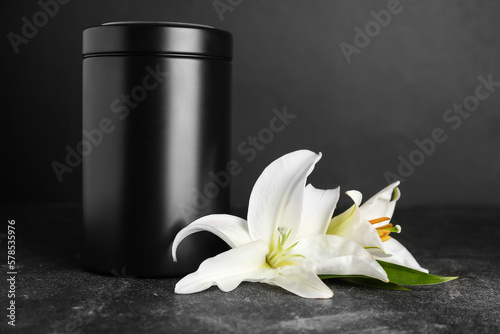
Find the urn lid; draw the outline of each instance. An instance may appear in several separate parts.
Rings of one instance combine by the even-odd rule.
[[[101,56],[117,54],[159,54],[176,56],[208,57],[221,58],[227,60],[232,60],[232,36],[229,32],[204,25],[173,22],[131,21],[127,22],[113,22],[87,28],[83,32],[83,57],[94,56]]]

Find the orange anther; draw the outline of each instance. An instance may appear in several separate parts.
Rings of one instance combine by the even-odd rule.
[[[390,235],[386,235],[388,236],[381,237],[382,242],[384,242],[392,238],[391,237]]]
[[[372,224],[375,224],[380,223],[391,219],[388,217],[380,217],[382,218],[372,219],[374,220],[370,220],[368,221]]]
[[[388,224],[382,226],[376,227],[379,236],[383,242],[384,242],[390,239],[391,237],[390,235],[391,231],[388,231],[384,229],[392,228],[393,224],[392,223],[388,223]],[[375,224],[390,220],[390,218],[388,217],[382,217],[377,219],[369,220],[369,221],[372,225]]]
[[[384,230],[384,229],[393,227],[393,225],[394,224],[390,223],[383,226],[378,227],[375,229],[380,230]]]

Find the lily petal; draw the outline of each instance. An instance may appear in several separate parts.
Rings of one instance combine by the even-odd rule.
[[[387,282],[388,280],[387,275],[383,269],[364,248],[357,243],[348,239],[333,235],[316,235],[318,236],[307,237],[299,240],[298,244],[293,249],[294,252],[305,256],[307,262],[315,266],[316,274],[321,275],[361,275],[375,278]]]
[[[353,200],[355,205],[358,207],[359,207],[362,201],[362,193],[356,190],[351,190],[346,192],[346,194]]]
[[[305,189],[300,227],[298,235],[302,237],[318,234],[324,235],[326,232],[331,218],[339,198],[340,194],[340,188],[338,187],[332,190],[325,190],[317,189],[310,184]]]
[[[318,277],[314,271],[307,270],[302,267],[288,267],[280,271],[280,275],[268,283],[279,286],[293,293],[305,298],[327,299],[332,297],[333,293],[329,287]]]
[[[354,205],[342,213],[332,218],[330,222],[327,230],[327,234],[335,235],[343,237],[347,237],[350,233],[353,226],[355,224],[359,221],[359,211],[356,205]]]
[[[349,191],[345,193],[352,198],[355,204],[343,213],[333,218],[326,233],[329,234],[340,236],[356,242],[364,247],[371,247],[371,249],[379,249],[378,253],[383,253],[383,247],[382,242],[377,232],[367,220],[361,219],[359,205],[361,202],[362,196],[360,192],[356,191]]]
[[[235,289],[242,281],[259,282],[266,282],[276,277],[278,272],[267,265],[265,258],[268,251],[268,245],[266,242],[259,240],[247,244],[227,251],[206,260],[202,263],[197,271],[186,276],[177,283],[175,287],[175,292],[181,294],[195,293],[206,289],[213,285],[217,285],[221,290],[226,292]]]
[[[400,194],[399,190],[396,191],[397,196],[395,200],[392,200],[394,190],[401,182],[397,181],[392,184],[386,187],[372,197],[359,207],[362,219],[373,219],[383,217],[387,217],[392,218],[394,211],[397,199],[399,198]]]
[[[235,216],[223,214],[212,214],[198,219],[190,224],[179,232],[174,239],[172,247],[172,255],[175,262],[177,261],[176,252],[178,246],[183,239],[194,233],[202,231],[208,231],[218,236],[228,244],[232,249],[250,242],[251,241],[248,229],[247,222],[243,219]]]
[[[386,252],[393,254],[393,256],[389,257],[380,258],[380,260],[387,262],[396,264],[414,269],[423,272],[428,273],[429,271],[421,267],[409,251],[399,242],[396,239],[392,238],[384,242],[384,247]]]
[[[292,230],[291,241],[297,232],[300,222],[306,178],[312,171],[316,162],[321,158],[321,154],[317,154],[307,150],[300,150],[285,155],[271,163],[263,172],[255,183],[249,200],[248,217],[248,226],[250,235],[252,240],[263,240],[270,241],[270,249],[275,248],[277,241],[276,233],[278,227],[285,227]]]

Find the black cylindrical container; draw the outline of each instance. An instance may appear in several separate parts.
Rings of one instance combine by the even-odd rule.
[[[178,250],[178,263],[172,262],[171,243],[177,232],[193,220],[210,213],[227,213],[229,209],[229,179],[231,164],[229,160],[231,58],[232,54],[232,37],[230,33],[207,26],[176,23],[136,22],[116,22],[88,28],[83,32],[83,135],[81,149],[83,157],[83,211],[84,217],[83,264],[86,269],[100,273],[141,277],[179,276],[195,270],[202,260],[218,252],[214,245],[221,246],[217,238],[207,234],[185,238]]]

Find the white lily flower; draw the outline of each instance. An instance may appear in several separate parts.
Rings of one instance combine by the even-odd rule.
[[[310,185],[306,186],[306,179],[321,156],[310,151],[300,150],[286,155],[276,160],[265,169],[254,186],[250,197],[247,220],[233,216],[216,214],[203,217],[192,223],[178,233],[173,243],[172,254],[176,262],[176,248],[183,239],[194,232],[207,231],[215,233],[233,248],[204,261],[196,272],[188,275],[176,283],[175,293],[194,293],[216,285],[223,291],[233,290],[243,281],[267,283],[281,287],[300,296],[308,298],[330,298],[334,294],[316,275],[362,275],[388,281],[386,273],[364,248],[354,242],[338,236],[325,234],[339,196],[339,189],[329,190],[319,190]]]
[[[397,200],[399,199],[401,194],[398,188],[399,180],[383,189],[363,204],[361,206],[362,196],[360,192],[355,190],[346,192],[354,201],[354,205],[346,211],[332,219],[328,228],[327,234],[336,235],[341,236],[358,243],[372,253],[373,257],[378,260],[392,263],[428,273],[427,269],[422,268],[408,250],[399,242],[390,236],[391,232],[401,233],[401,227],[398,225],[394,226],[390,222],[392,218]]]

